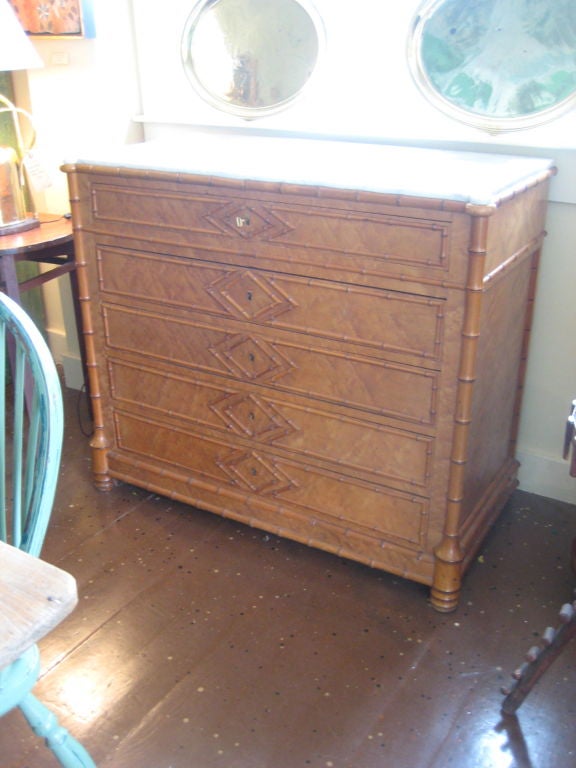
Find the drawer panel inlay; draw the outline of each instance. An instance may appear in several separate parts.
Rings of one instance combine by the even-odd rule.
[[[255,322],[272,324],[278,328],[353,342],[400,355],[437,360],[440,356],[444,319],[444,301],[392,291],[377,290],[322,280],[306,279],[258,270],[236,269],[226,265],[102,248],[98,252],[99,271],[102,288],[108,294],[186,308]]]
[[[263,333],[251,335],[231,332],[194,318],[182,318],[131,310],[116,305],[105,305],[103,311],[108,349],[132,353],[142,359],[148,357],[159,362],[182,365],[188,368],[265,385],[274,384],[278,390],[310,397],[422,424],[433,425],[435,418],[438,373],[361,356],[327,343],[323,346],[311,344],[311,340],[296,334],[269,338]]]
[[[279,503],[285,502],[307,512],[310,517],[345,519],[352,529],[366,528],[417,546],[422,543],[428,515],[427,499],[351,479],[343,484],[336,474],[311,466],[304,467],[278,456],[256,450],[234,450],[226,440],[218,440],[211,436],[185,432],[117,411],[116,416],[117,444],[124,455],[140,455],[142,445],[148,446],[145,457],[159,461],[159,467],[165,464],[178,468],[189,476],[189,483],[193,489],[195,480],[220,488],[220,493],[251,494]]]
[[[213,191],[203,194],[200,187],[196,194],[163,191],[155,194],[144,190],[121,190],[113,184],[96,184],[92,192],[94,218],[96,222],[148,226],[158,230],[184,231],[187,237],[196,236],[200,244],[208,237],[212,243],[222,243],[223,249],[236,246],[259,250],[277,247],[293,249],[310,254],[315,251],[343,253],[351,257],[367,257],[394,263],[424,265],[429,269],[447,271],[449,266],[450,215],[445,213],[444,220],[420,218],[363,211],[338,210],[324,206],[311,210],[305,206],[276,202],[218,197]]]
[[[155,415],[177,421],[183,429],[186,422],[192,430],[217,430],[245,440],[247,445],[254,440],[261,446],[271,446],[289,451],[307,461],[330,462],[343,474],[365,473],[382,482],[406,489],[419,489],[420,493],[427,491],[432,465],[434,438],[355,418],[337,412],[311,407],[301,400],[281,400],[272,392],[263,394],[245,386],[235,390],[213,378],[183,377],[174,372],[164,373],[114,360],[109,365],[110,382],[115,399],[125,409],[130,408],[137,414],[145,408]]]

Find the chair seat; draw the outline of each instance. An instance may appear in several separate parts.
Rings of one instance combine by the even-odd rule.
[[[2,570],[2,577],[0,581],[0,604],[2,608],[0,615],[0,670],[10,664],[63,620],[74,608],[77,603],[77,592],[75,579],[68,573],[25,552],[0,541],[0,566]]]

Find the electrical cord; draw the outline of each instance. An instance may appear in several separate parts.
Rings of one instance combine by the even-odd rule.
[[[76,400],[76,409],[78,425],[83,436],[90,437],[93,435],[93,428],[84,428],[85,420],[82,411],[82,404],[83,396],[85,396],[88,407],[89,410],[89,405],[87,389],[84,383],[78,393],[78,396]],[[89,422],[92,422],[91,417]]]

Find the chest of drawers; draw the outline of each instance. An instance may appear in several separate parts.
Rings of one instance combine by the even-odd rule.
[[[383,165],[381,184],[362,184],[362,165],[324,184],[260,172],[211,173],[208,153],[197,147],[200,169],[180,170],[159,163],[81,160],[64,166],[69,178],[95,431],[92,441],[94,479],[103,491],[118,479],[431,586],[432,605],[443,612],[456,608],[462,578],[483,537],[516,484],[515,442],[538,258],[543,236],[549,162],[491,158],[500,188],[475,201],[462,194],[435,196],[425,153],[406,172],[415,191],[400,190]],[[432,152],[433,166],[447,171],[472,163],[461,184],[464,191],[488,175],[481,159]],[[373,147],[373,157],[402,159],[407,150]],[[335,145],[326,150],[337,164],[339,155]]]

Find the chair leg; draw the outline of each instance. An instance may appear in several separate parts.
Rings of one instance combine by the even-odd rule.
[[[65,728],[60,725],[56,717],[49,709],[39,702],[33,694],[28,694],[19,704],[20,708],[36,735],[43,738],[60,763],[65,768],[96,768],[95,763],[83,746],[76,741]]]

